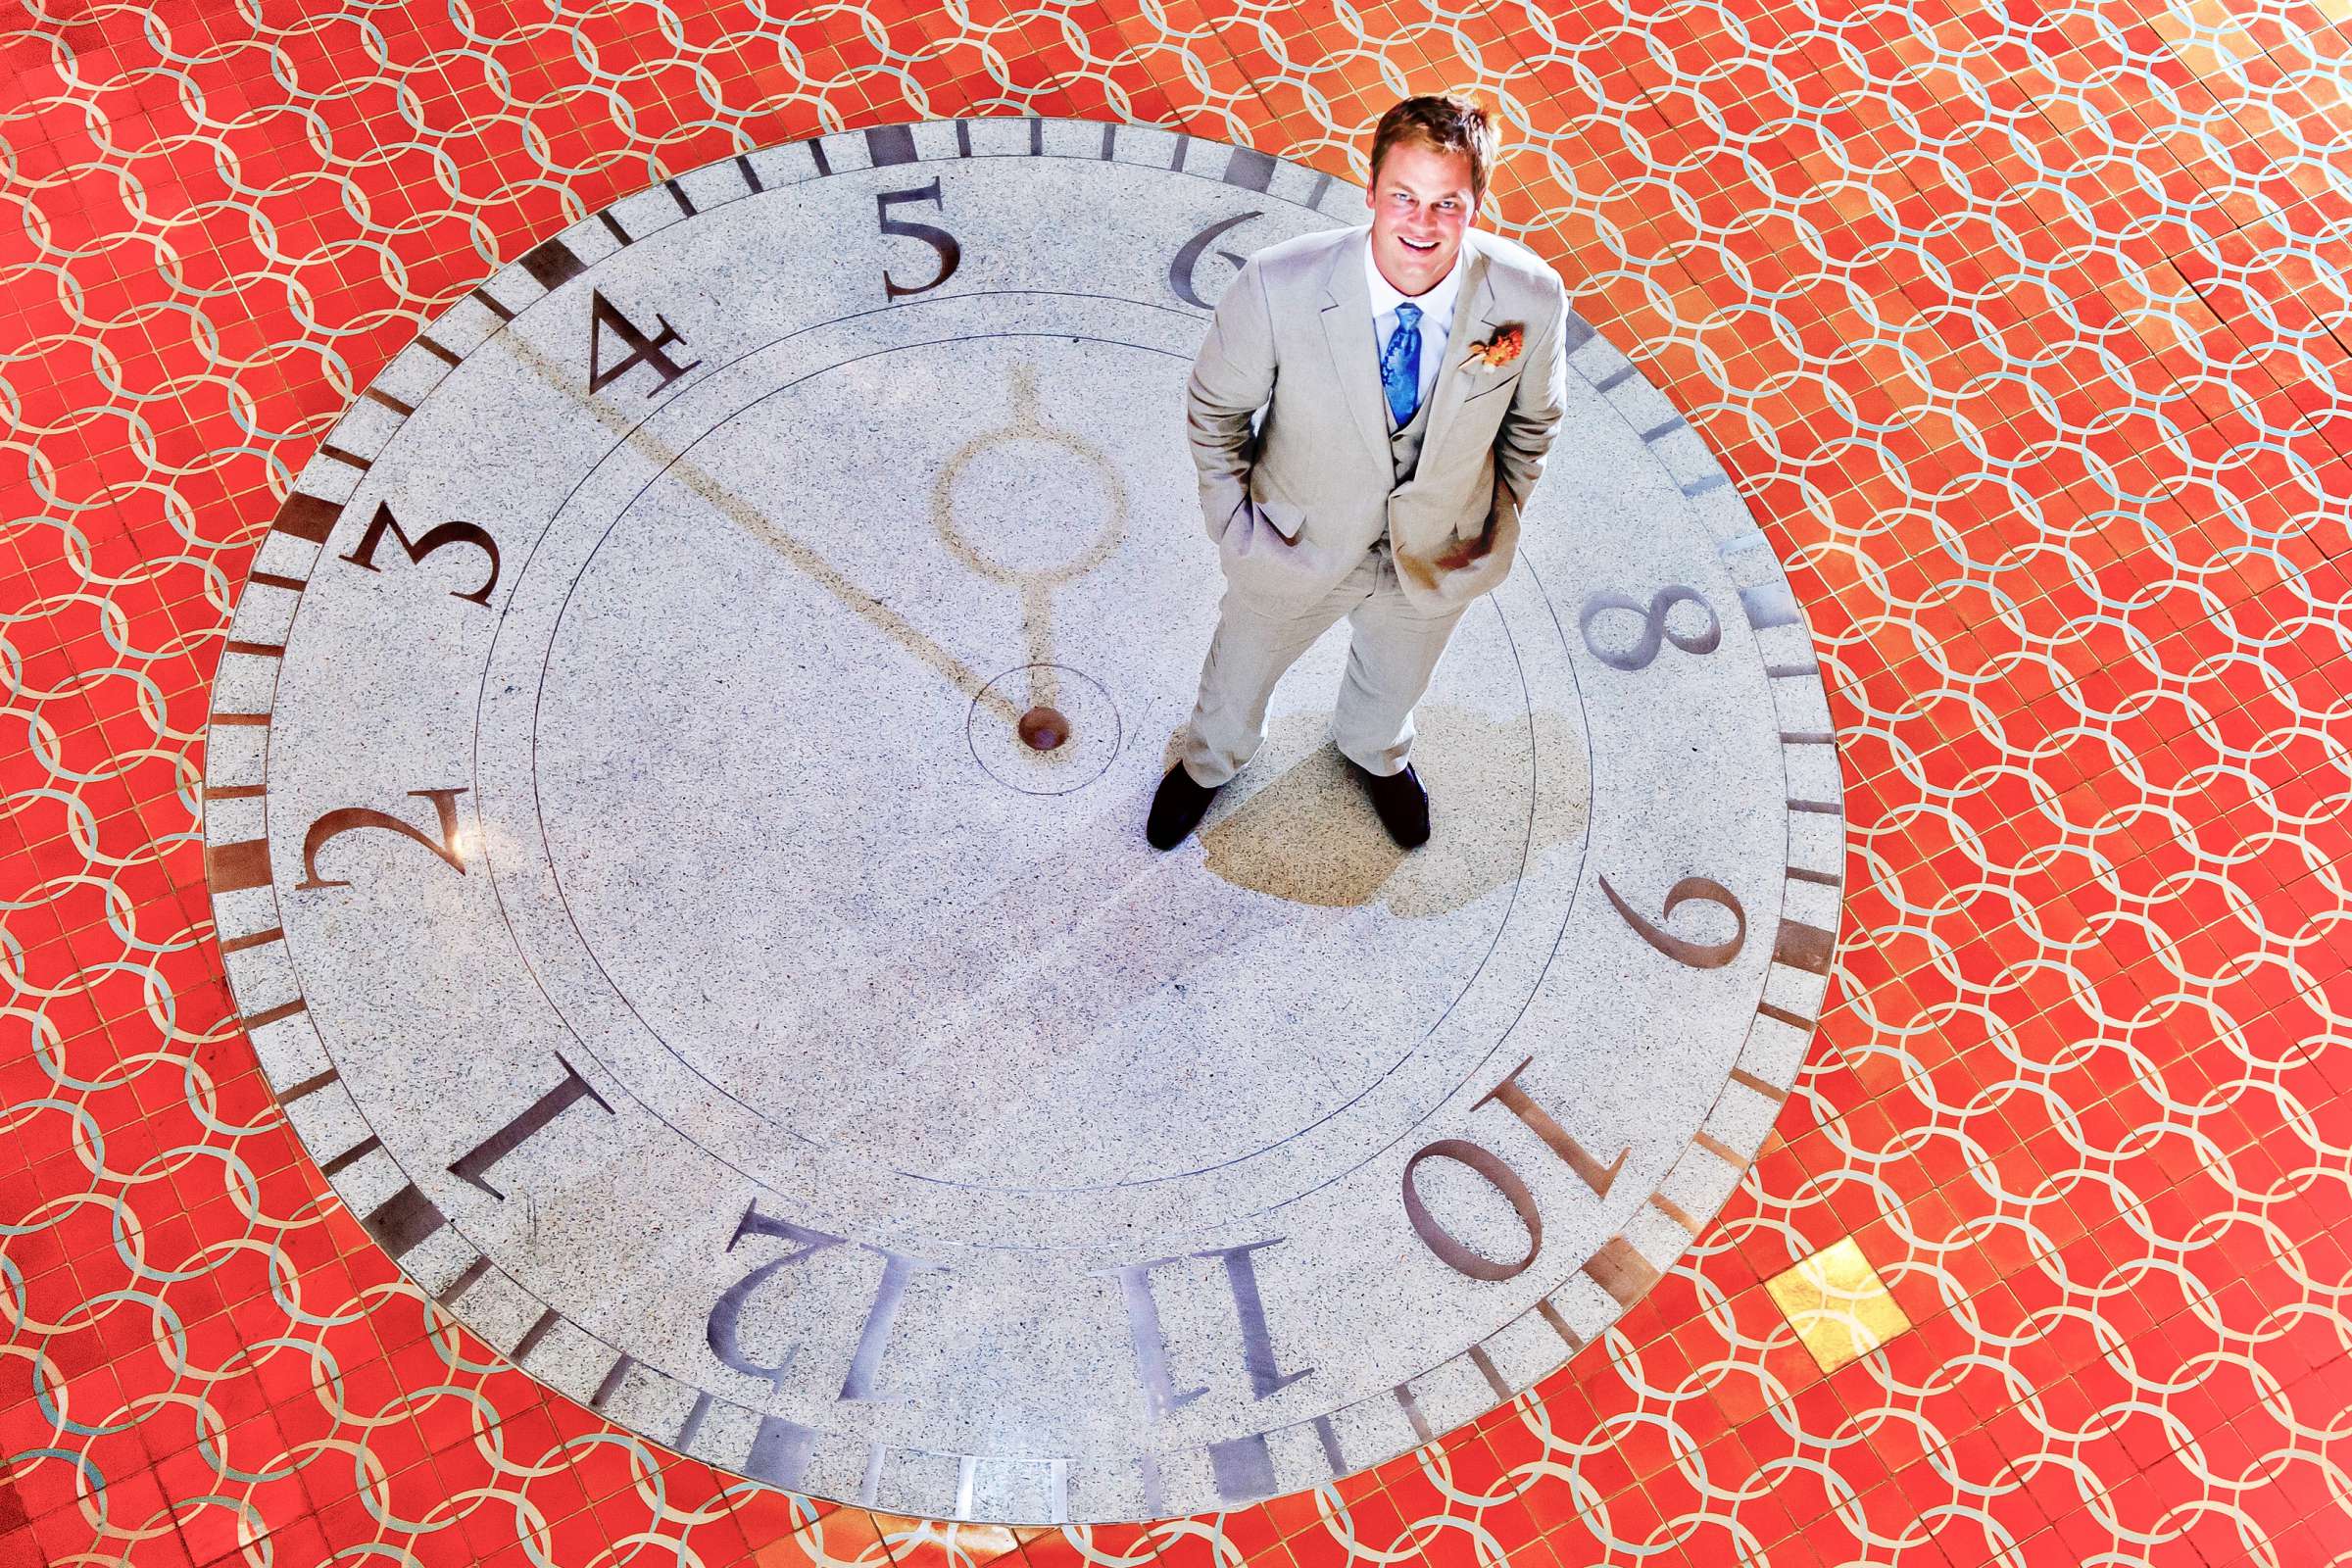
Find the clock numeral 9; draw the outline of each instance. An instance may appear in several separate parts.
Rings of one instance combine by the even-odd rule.
[[[902,191],[877,193],[876,200],[881,232],[921,240],[939,254],[939,272],[929,281],[915,285],[900,285],[886,270],[883,278],[887,297],[892,300],[928,291],[945,283],[955,272],[960,262],[960,244],[954,235],[936,226],[891,218],[893,205],[926,202],[945,211],[938,177],[924,186]]]
[[[1695,900],[1713,904],[1730,911],[1737,926],[1729,941],[1711,944],[1695,942],[1677,936],[1636,912],[1603,874],[1599,879],[1600,889],[1616,910],[1647,944],[1668,956],[1693,968],[1717,968],[1729,963],[1742,949],[1746,933],[1745,911],[1737,897],[1721,884],[1705,876],[1685,876],[1670,887],[1659,918],[1668,919],[1681,905]]]

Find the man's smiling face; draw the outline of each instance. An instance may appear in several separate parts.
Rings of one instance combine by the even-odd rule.
[[[1376,172],[1366,200],[1372,212],[1370,241],[1375,262],[1386,280],[1403,294],[1418,295],[1436,284],[1453,265],[1464,232],[1474,220],[1477,203],[1472,188],[1471,159],[1465,152],[1440,152],[1416,141],[1400,140],[1391,146]]]

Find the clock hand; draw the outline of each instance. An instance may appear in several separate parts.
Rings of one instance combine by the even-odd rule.
[[[1006,697],[988,691],[988,680],[861,589],[813,550],[799,541],[720,482],[716,476],[666,446],[639,422],[630,421],[619,410],[582,399],[594,418],[632,447],[655,460],[741,528],[769,547],[848,609],[1008,724],[1016,722],[1020,712]],[[549,385],[565,389],[572,379],[564,367],[515,334],[505,334],[513,354]]]

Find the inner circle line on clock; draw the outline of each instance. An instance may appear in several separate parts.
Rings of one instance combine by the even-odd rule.
[[[961,333],[948,337],[919,339],[904,343],[874,348],[811,369],[779,384],[765,388],[759,395],[736,407],[727,415],[711,423],[663,462],[662,468],[648,478],[632,492],[627,500],[621,503],[613,518],[603,530],[603,536],[608,537],[626,517],[631,508],[656,484],[678,465],[685,462],[709,437],[734,419],[771,398],[779,396],[814,378],[838,369],[845,366],[858,363],[893,353],[942,345],[995,339],[1028,338],[1060,341],[1079,340],[1111,344],[1122,347],[1140,348],[1145,352],[1172,358],[1166,351],[1118,339],[1093,337],[1085,333],[1018,331],[996,333]],[[951,1189],[1014,1193],[1042,1196],[1078,1194],[1087,1192],[1143,1188],[1163,1182],[1180,1180],[1232,1166],[1269,1152],[1307,1133],[1337,1117],[1355,1105],[1375,1090],[1404,1062],[1409,1060],[1420,1046],[1451,1013],[1454,1004],[1449,1002],[1417,1037],[1413,1049],[1408,1050],[1346,1100],[1306,1124],[1292,1131],[1273,1143],[1229,1158],[1188,1170],[1156,1173],[1149,1177],[1131,1181],[1089,1184],[1064,1188],[1021,1187],[999,1184],[951,1180],[889,1166],[882,1167],[894,1175],[909,1180]],[[662,1034],[646,1018],[629,998],[627,991],[612,977],[584,932],[579,927],[572,910],[568,894],[564,888],[562,876],[556,872],[551,851],[547,865],[582,950],[596,966],[606,983],[646,1032],[656,1040],[662,1042],[664,1051],[676,1061],[711,1090],[725,1097],[765,1126],[784,1133],[795,1142],[812,1150],[823,1149],[836,1152],[841,1152],[829,1145],[818,1145],[805,1135],[761,1113],[725,1085],[715,1080],[668,1044]],[[1538,764],[1535,747],[1534,726],[1530,720],[1527,731],[1530,753],[1529,760],[1531,799],[1528,820],[1522,830],[1520,864],[1522,876],[1513,878],[1510,883],[1510,893],[1491,938],[1478,965],[1474,966],[1456,994],[1455,1001],[1468,991],[1500,941],[1512,911],[1516,908],[1522,884],[1527,855],[1532,848],[1534,827],[1534,790],[1536,786]],[[1311,1186],[1291,1194],[1277,1202],[1250,1212],[1250,1217],[1275,1211],[1344,1178],[1350,1172],[1378,1157],[1380,1153],[1410,1134],[1412,1128],[1420,1124],[1421,1117],[1416,1118],[1379,1144],[1359,1152],[1357,1158]],[[632,1088],[629,1095],[656,1119],[742,1175],[756,1186],[766,1189],[770,1184],[743,1169],[736,1163],[714,1150],[709,1144],[694,1139],[646,1102],[645,1098]],[[654,411],[632,426],[630,432],[608,447],[604,456],[566,494],[564,503],[559,506],[541,539],[553,530],[555,520],[582,486],[588,483],[615,452],[648,421],[655,417],[678,400],[663,404],[663,409]],[[724,369],[738,366],[753,355],[813,330],[876,312],[859,312],[831,321],[816,323],[773,340],[760,349],[738,356],[711,376],[698,379],[698,385],[706,385]],[[1506,644],[1512,651],[1514,673],[1518,675],[1524,703],[1527,698],[1525,671],[1520,662],[1516,641],[1509,629],[1508,620],[1496,608],[1496,623],[1501,627]],[[569,1030],[584,1052],[610,1074],[615,1083],[628,1087],[628,1078],[614,1069],[609,1060],[574,1030]],[[1522,1012],[1535,995],[1539,993],[1551,964],[1548,952],[1545,961],[1530,986],[1527,995],[1519,1000],[1517,1012]],[[1507,1028],[1467,1072],[1464,1077],[1473,1076],[1502,1049],[1501,1041],[1509,1035]],[[532,974],[535,984],[539,984],[536,970],[522,943],[514,934],[511,918],[506,918],[510,937],[514,942],[517,956]],[[539,542],[535,541],[516,576],[517,584],[525,579],[539,553]],[[507,917],[506,896],[494,874],[491,881],[494,897],[498,900],[503,917]],[[563,601],[567,605],[572,593],[584,571],[585,561],[581,572],[575,572],[572,582],[566,585]],[[479,732],[477,726],[475,778],[477,804],[484,798],[479,791]],[[559,1017],[563,1017],[563,1010],[548,994],[541,983],[539,989]],[[1575,898],[1571,896],[1568,906],[1562,912],[1562,931],[1573,912]],[[546,660],[552,653],[552,648],[542,657],[540,673],[542,693],[547,673]],[[494,836],[484,833],[485,856],[494,862],[495,857],[488,848]],[[1544,598],[1545,609],[1551,615],[1556,629],[1557,612]],[[501,633],[505,632],[507,615],[503,609],[501,614]],[[1550,949],[1555,952],[1560,933],[1554,932]],[[1591,738],[1587,734],[1588,770],[1591,765],[1590,758]],[[599,545],[590,551],[588,559],[592,559],[604,541],[600,536]],[[1030,290],[1021,292],[1035,294],[1050,294],[1057,291]],[[541,818],[542,845],[545,844],[544,818]],[[1051,1248],[1035,1249],[1023,1248],[1022,1250],[1055,1250]],[[480,706],[481,689],[477,687],[477,713]],[[1441,1096],[1432,1103],[1443,1103],[1446,1097]],[[486,665],[483,678],[485,688],[489,672]],[[537,789],[537,778],[534,772],[533,783],[535,797]],[[479,821],[480,806],[476,804],[476,816]],[[957,296],[950,298],[969,299],[973,296]],[[560,621],[563,613],[560,610],[556,618]],[[536,720],[537,705],[534,701],[534,716]],[[940,304],[949,304],[950,300],[941,300]],[[1110,298],[1103,296],[1093,296],[1097,298]],[[1540,582],[1537,590],[1542,593]],[[534,809],[538,804],[535,798]]]

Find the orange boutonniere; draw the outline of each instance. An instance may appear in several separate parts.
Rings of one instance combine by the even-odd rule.
[[[1471,343],[1471,355],[1462,363],[1465,368],[1477,363],[1491,368],[1508,364],[1520,355],[1524,341],[1524,327],[1517,323],[1497,327],[1492,340]]]

